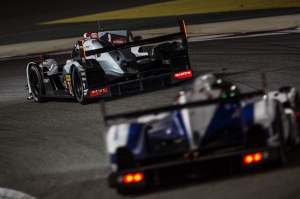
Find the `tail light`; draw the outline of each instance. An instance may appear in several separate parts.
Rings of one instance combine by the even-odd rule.
[[[193,70],[188,70],[184,71],[181,71],[174,74],[174,78],[177,79],[182,79],[189,78],[193,76],[192,71]]]
[[[137,172],[135,173],[128,173],[122,177],[122,182],[125,184],[130,184],[139,183],[143,182],[144,178],[144,174],[141,172]]]
[[[253,153],[244,155],[243,159],[243,163],[244,165],[248,165],[262,162],[264,158],[264,154],[261,152],[255,152],[257,153]]]
[[[103,87],[105,88],[91,90],[89,93],[89,94],[91,97],[95,97],[100,96],[106,93],[108,93],[108,88],[107,87]]]

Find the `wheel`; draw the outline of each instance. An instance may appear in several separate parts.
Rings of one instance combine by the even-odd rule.
[[[87,104],[88,101],[87,100],[84,95],[84,90],[82,78],[78,69],[76,68],[75,67],[72,71],[72,86],[75,99],[81,104]]]
[[[32,94],[32,96],[35,102],[43,102],[45,98],[42,96],[45,94],[45,90],[42,76],[39,67],[35,65],[31,65],[28,70],[28,74],[29,82]]]

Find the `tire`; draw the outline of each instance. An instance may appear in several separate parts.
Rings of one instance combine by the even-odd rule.
[[[45,99],[43,96],[45,93],[45,89],[42,76],[39,67],[36,65],[31,65],[28,70],[28,74],[29,82],[32,94],[34,101],[40,103],[45,101]]]
[[[75,66],[72,71],[72,86],[75,99],[81,104],[83,104],[83,105],[88,103],[88,100],[85,98],[84,94],[84,90],[83,83],[81,75],[79,71]]]

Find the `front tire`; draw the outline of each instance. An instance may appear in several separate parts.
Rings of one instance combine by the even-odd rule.
[[[84,95],[84,90],[83,81],[80,73],[78,69],[76,68],[75,67],[72,71],[72,86],[75,99],[81,104],[87,104],[88,101],[87,100]]]
[[[34,101],[40,103],[44,101],[46,99],[42,96],[45,94],[45,90],[43,80],[39,67],[36,65],[31,65],[30,67],[29,65],[28,74],[29,82],[32,94]]]

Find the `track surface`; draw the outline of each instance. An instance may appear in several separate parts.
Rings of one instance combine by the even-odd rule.
[[[102,136],[104,128],[101,121],[100,106],[96,103],[84,106],[71,101],[54,101],[38,104],[26,100],[24,91],[26,59],[0,62],[0,183],[0,187],[7,187],[19,190],[41,198],[123,198],[114,191],[108,188],[105,179],[108,170]],[[202,74],[208,72],[220,72],[222,68],[227,68],[228,78],[236,82],[246,91],[260,87],[260,71],[267,72],[269,86],[273,89],[285,85],[292,85],[300,89],[300,34],[293,34],[262,37],[200,42],[190,44],[191,61],[197,74]],[[279,199],[300,198],[300,151],[296,151],[287,167],[253,174],[228,176],[183,186],[177,186],[134,197],[141,198],[199,198],[206,199],[249,198]],[[130,110],[157,106],[170,103],[182,87],[178,86],[170,89],[153,92],[108,102],[111,112]]]

